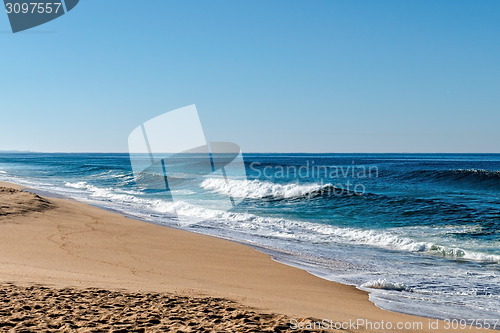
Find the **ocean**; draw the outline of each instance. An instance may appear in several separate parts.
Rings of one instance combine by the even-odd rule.
[[[250,245],[271,255],[274,260],[301,268],[323,278],[355,286],[370,293],[370,299],[380,308],[411,314],[442,319],[485,320],[492,324],[500,320],[500,154],[244,154],[247,179],[226,179],[208,174],[198,183],[197,190],[178,188],[175,202],[163,191],[144,190],[136,185],[128,154],[82,154],[0,153],[0,180],[23,184],[44,193],[72,198],[142,220],[231,240]],[[238,204],[230,210],[220,210],[197,204],[194,200],[201,192],[213,196],[231,196]]]

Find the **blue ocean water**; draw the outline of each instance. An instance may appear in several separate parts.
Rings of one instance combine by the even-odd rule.
[[[208,174],[199,185],[199,190],[216,195],[229,195],[243,200],[229,212],[198,206],[187,199],[197,195],[192,189],[180,189],[177,198],[187,198],[172,203],[163,191],[145,191],[136,186],[131,168],[128,154],[60,154],[0,153],[0,180],[23,184],[39,190],[62,195],[151,222],[234,240],[251,245],[268,253],[276,260],[299,267],[324,278],[353,285],[370,292],[371,301],[385,309],[443,319],[486,319],[494,322],[500,318],[500,154],[244,154],[247,179],[232,179],[228,181]]]

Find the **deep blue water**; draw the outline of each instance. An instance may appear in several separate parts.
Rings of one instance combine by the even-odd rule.
[[[355,285],[371,293],[371,299],[378,305],[387,309],[440,318],[481,319],[500,319],[500,154],[244,154],[247,179],[224,180],[213,175],[206,176],[193,192],[193,187],[179,189],[176,202],[171,202],[163,191],[145,191],[135,185],[128,154],[0,154],[0,179],[67,196],[102,207],[119,211],[144,220],[235,240],[255,246],[269,253],[277,260],[300,267],[325,278]],[[190,200],[203,192],[215,197],[229,195],[238,199],[239,204],[230,211],[211,209]]]

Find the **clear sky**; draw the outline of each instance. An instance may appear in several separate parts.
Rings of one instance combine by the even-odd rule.
[[[155,116],[179,107],[196,104],[208,141],[235,141],[247,152],[500,152],[500,1],[400,1],[273,0],[249,1],[179,1],[83,0],[72,11],[58,19],[28,31],[12,35],[5,11],[0,14],[0,150],[127,152],[127,137],[136,126]]]

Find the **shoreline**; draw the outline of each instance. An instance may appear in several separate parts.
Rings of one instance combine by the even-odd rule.
[[[237,242],[134,219],[93,206],[76,201],[58,198],[47,198],[55,206],[47,210],[31,212],[12,217],[0,218],[1,234],[0,259],[0,278],[2,282],[12,282],[23,285],[43,284],[56,287],[97,288],[135,292],[163,292],[200,297],[218,297],[230,300],[249,308],[286,315],[290,318],[320,318],[340,322],[364,319],[373,323],[423,323],[422,329],[402,331],[409,332],[439,332],[459,330],[445,330],[444,321],[435,321],[441,329],[436,330],[428,327],[429,318],[415,316],[387,311],[377,307],[369,299],[369,294],[355,287],[334,282],[316,276],[304,270],[274,260],[272,256],[254,247]],[[8,183],[0,183],[0,186],[22,189],[26,187]],[[391,330],[368,330],[364,327],[352,331],[395,331]],[[476,332],[474,328],[462,331]]]

